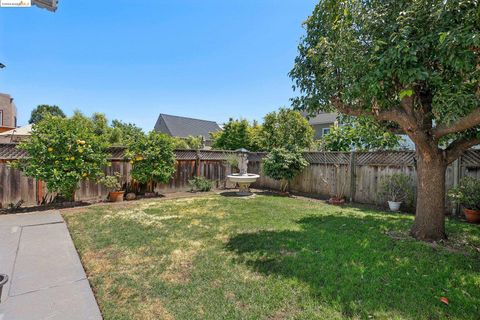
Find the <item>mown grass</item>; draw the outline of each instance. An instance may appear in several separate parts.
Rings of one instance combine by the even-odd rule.
[[[138,202],[122,205],[90,207],[64,215],[105,319],[480,319],[480,309],[480,234],[479,227],[451,220],[447,225],[451,240],[445,244],[434,245],[417,242],[405,236],[413,217],[352,207],[336,207],[317,202],[258,194],[255,198],[239,198],[211,195],[203,198]],[[449,299],[449,305],[440,302],[441,296]]]

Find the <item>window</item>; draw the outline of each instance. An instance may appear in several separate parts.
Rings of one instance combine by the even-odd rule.
[[[3,126],[3,110],[0,110],[0,126]]]
[[[325,135],[329,133],[330,132],[330,128],[322,128],[322,135]]]

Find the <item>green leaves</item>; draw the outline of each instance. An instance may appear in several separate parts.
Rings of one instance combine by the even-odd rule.
[[[132,165],[132,177],[142,183],[149,183],[154,182],[163,183],[167,183],[170,179],[175,171],[175,167],[176,161],[174,153],[174,140],[172,137],[152,131],[131,146],[127,153],[127,157],[130,161]]]
[[[414,93],[415,92],[411,89],[404,89],[399,92],[399,96],[400,100],[401,100],[406,97],[411,97]]]
[[[18,146],[27,152],[29,157],[15,164],[17,168],[21,169],[26,175],[45,182],[49,191],[58,193],[69,200],[78,186],[79,181],[83,179],[91,179],[96,180],[104,174],[102,170],[106,163],[106,150],[107,146],[101,136],[96,134],[94,121],[78,113],[70,118],[66,118],[45,114],[41,120],[33,126],[31,138]]]
[[[280,108],[278,112],[271,112],[265,116],[262,133],[262,139],[264,144],[265,150],[270,150],[274,148],[297,148],[301,150],[310,148],[312,146],[313,142],[314,131],[306,119],[300,112],[289,109]]]
[[[250,151],[258,151],[262,148],[259,135],[262,129],[259,125],[255,123],[252,125],[245,119],[233,119],[231,118],[224,126],[223,130],[212,134],[211,135],[214,140],[213,147],[217,149],[228,150],[234,150],[244,148]]]
[[[445,40],[448,34],[447,32],[440,32],[439,35],[439,42],[442,44]]]
[[[328,151],[350,151],[355,150],[360,151],[369,150],[367,151],[382,150],[394,150],[399,149],[402,138],[388,130],[388,128],[379,124],[371,117],[341,117],[341,126],[332,127],[329,133],[325,135],[318,142],[318,149]]]
[[[296,150],[289,149],[283,148],[273,148],[269,153],[263,160],[263,164],[262,169],[264,174],[269,177],[276,180],[290,181],[306,167],[308,163],[305,159],[300,151]],[[283,191],[285,191],[286,185],[282,186]]]
[[[294,106],[313,112],[331,110],[331,97],[341,97],[343,102],[351,108],[368,112],[371,108],[372,101],[376,101],[379,109],[390,109],[398,106],[398,100],[420,93],[431,100],[431,109],[435,110],[432,123],[445,123],[443,116],[448,115],[449,121],[460,118],[466,111],[479,107],[478,98],[475,94],[476,86],[480,81],[480,74],[477,70],[480,40],[479,2],[474,0],[432,1],[371,1],[349,0],[345,1],[321,0],[304,25],[306,32],[298,47],[298,54],[290,74],[299,93],[298,97],[294,98]],[[415,98],[416,111],[420,102]]]

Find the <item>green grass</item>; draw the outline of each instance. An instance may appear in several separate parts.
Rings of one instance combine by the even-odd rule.
[[[454,221],[447,222],[447,227],[451,240],[443,244],[435,245],[417,242],[405,236],[413,217],[353,207],[335,207],[318,202],[264,195],[249,199],[211,195],[203,198],[141,201],[122,205],[88,207],[64,215],[105,319],[480,319],[480,227]],[[439,301],[441,297],[449,298],[449,306]]]

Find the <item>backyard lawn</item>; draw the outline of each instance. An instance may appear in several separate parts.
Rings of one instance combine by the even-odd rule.
[[[87,207],[63,213],[105,319],[480,319],[480,227],[453,221],[447,223],[450,240],[445,244],[427,244],[414,241],[406,236],[413,216],[386,213],[362,208],[329,206],[321,202],[259,194],[252,198],[237,198],[211,194],[204,197],[169,200],[154,200]],[[442,297],[448,298],[448,304],[440,301]]]

